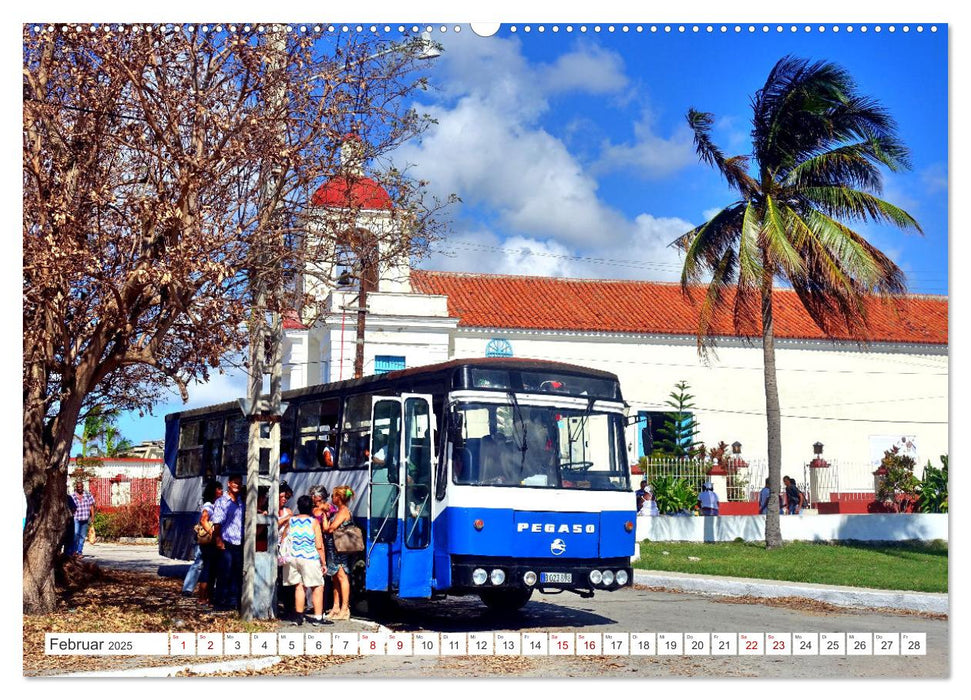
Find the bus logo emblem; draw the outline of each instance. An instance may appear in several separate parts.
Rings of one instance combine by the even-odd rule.
[[[563,540],[558,538],[553,541],[550,546],[551,553],[556,556],[562,555],[566,550],[566,545]]]

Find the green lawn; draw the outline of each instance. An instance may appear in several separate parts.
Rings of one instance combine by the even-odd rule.
[[[820,544],[800,542],[792,542],[777,550],[766,550],[763,543],[730,542],[726,543],[659,543],[646,541],[640,544],[641,558],[635,562],[635,568],[656,570],[885,589],[930,592],[948,592],[948,548],[945,542],[870,545],[865,543]],[[697,557],[699,561],[691,561],[688,557]]]

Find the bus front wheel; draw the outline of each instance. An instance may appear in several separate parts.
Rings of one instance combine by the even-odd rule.
[[[483,603],[492,610],[499,612],[512,612],[521,609],[530,599],[532,593],[532,589],[517,589],[513,590],[503,590],[481,591],[480,596]]]

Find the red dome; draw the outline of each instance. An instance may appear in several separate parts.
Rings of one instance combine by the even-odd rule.
[[[393,210],[393,203],[388,193],[375,181],[366,177],[350,179],[344,176],[338,176],[333,178],[319,188],[312,197],[311,205],[330,208],[338,208],[380,210]]]

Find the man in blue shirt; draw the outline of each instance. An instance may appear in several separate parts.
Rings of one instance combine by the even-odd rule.
[[[768,504],[770,496],[770,490],[769,481],[768,477],[765,481],[765,487],[760,491],[759,498],[759,514],[766,514],[767,512]]]
[[[229,610],[239,609],[242,584],[243,555],[242,551],[243,523],[245,504],[240,496],[243,476],[237,474],[229,476],[226,492],[215,502],[211,521],[214,526],[214,539],[218,550],[217,559],[218,574],[213,595],[214,606],[218,609]]]

